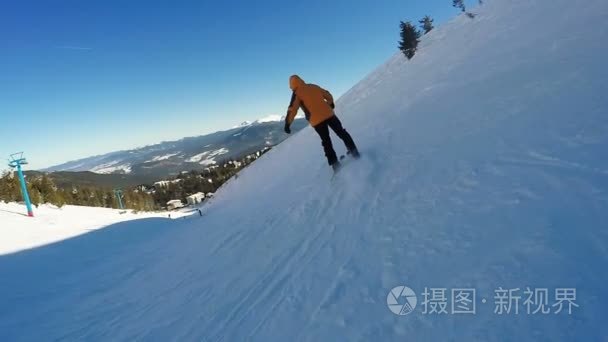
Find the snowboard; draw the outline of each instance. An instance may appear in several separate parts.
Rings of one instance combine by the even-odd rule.
[[[333,172],[333,174],[331,178],[333,180],[336,176],[336,175],[340,173],[343,168],[344,168],[353,161],[354,161],[360,158],[360,156],[357,158],[355,158],[350,155],[346,156],[347,155],[341,155],[339,158],[339,159],[341,166],[337,170]]]

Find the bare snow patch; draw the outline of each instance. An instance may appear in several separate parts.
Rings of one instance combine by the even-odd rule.
[[[189,162],[202,164],[200,165],[207,165],[216,164],[215,157],[228,153],[230,151],[226,148],[220,148],[220,149],[209,151],[204,152],[193,156],[187,160]]]
[[[146,161],[146,163],[167,160],[171,158],[180,154],[180,152],[176,152],[178,153],[174,153],[158,156],[156,156],[150,160]]]
[[[131,168],[131,164],[129,163],[120,164],[121,161],[111,161],[113,162],[106,163],[96,166],[88,171],[100,174],[109,174],[116,173],[120,171],[126,174],[131,173],[132,169]]]

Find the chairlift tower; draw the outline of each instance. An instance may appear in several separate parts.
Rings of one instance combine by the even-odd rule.
[[[25,179],[22,169],[22,165],[28,164],[27,160],[23,156],[23,152],[13,154],[9,156],[9,167],[16,169],[19,177],[21,188],[22,195],[27,208],[29,218],[30,217],[34,217],[31,202],[29,196]]]
[[[124,207],[122,199],[123,197],[123,191],[120,189],[114,189],[114,193],[116,198],[118,199],[119,205],[119,209],[124,210]]]

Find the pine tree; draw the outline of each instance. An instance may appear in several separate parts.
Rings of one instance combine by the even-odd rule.
[[[464,0],[453,0],[453,7],[455,7],[461,9],[462,12],[465,12],[466,10],[464,2]]]
[[[30,199],[31,202],[37,209],[39,205],[43,203],[43,201],[42,196],[40,192],[37,188],[28,186],[28,192]]]
[[[43,199],[44,203],[49,203],[58,206],[62,201],[60,198],[58,191],[55,190],[51,188],[50,191],[43,191],[42,196],[43,194]]]
[[[421,28],[423,29],[425,34],[429,33],[434,27],[433,25],[433,21],[435,21],[428,15],[418,22],[421,24]]]
[[[90,197],[91,195],[90,205],[94,207],[102,207],[102,200],[100,195],[99,197],[98,191],[97,191],[93,189],[92,188]]]
[[[109,193],[102,190],[100,190],[102,198],[103,207],[107,208],[111,208],[112,206],[112,195],[109,194]]]
[[[4,172],[0,176],[0,203],[1,201],[5,201],[8,197],[8,191],[7,180],[9,177],[9,172],[8,171]]]
[[[401,21],[400,25],[401,31],[400,35],[402,40],[399,43],[399,48],[408,59],[411,59],[415,54],[421,33],[416,28],[411,22],[405,22]]]
[[[1,200],[3,200],[6,202],[17,202],[22,200],[21,190],[19,180],[11,170],[3,175],[0,179],[0,192],[2,196]]]
[[[39,180],[39,184],[38,186],[42,196],[42,199],[43,203],[48,203],[57,204],[53,202],[56,200],[56,196],[54,196],[55,192],[56,192],[55,187],[51,179],[45,174]]]

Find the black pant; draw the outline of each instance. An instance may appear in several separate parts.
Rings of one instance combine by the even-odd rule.
[[[356,146],[351,136],[343,127],[340,121],[336,115],[335,115],[328,119],[313,127],[321,138],[324,151],[328,161],[329,165],[333,165],[338,159],[335,151],[333,148],[330,136],[329,127],[333,130],[340,139],[342,139],[348,151],[352,151],[356,149]]]

